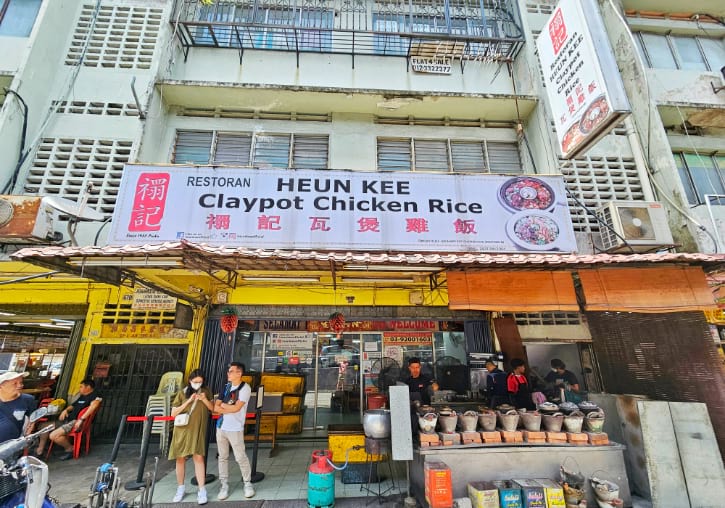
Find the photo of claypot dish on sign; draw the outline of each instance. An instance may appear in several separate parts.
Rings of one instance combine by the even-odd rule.
[[[607,117],[611,109],[605,95],[600,95],[589,103],[579,121],[570,126],[562,140],[561,147],[563,153],[566,154],[570,151],[572,146],[579,144],[587,136],[599,126]]]
[[[557,204],[555,193],[551,186],[538,178],[527,176],[522,176],[509,179],[501,185],[498,194],[499,199],[503,206],[513,213],[506,223],[506,234],[515,245],[523,250],[549,251],[557,249],[562,230],[558,217],[553,213]]]

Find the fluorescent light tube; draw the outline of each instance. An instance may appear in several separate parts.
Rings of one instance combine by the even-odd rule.
[[[390,277],[392,278],[372,277],[342,277],[341,279],[343,283],[347,282],[352,283],[368,283],[372,282],[387,283],[413,283],[414,281],[413,277],[407,278],[398,278]]]
[[[319,282],[321,277],[317,276],[251,276],[246,276],[246,275],[242,277],[246,281],[256,281],[279,282]]]
[[[181,258],[157,257],[121,258],[108,258],[99,257],[95,258],[71,258],[69,263],[76,266],[101,266],[134,267],[183,267],[183,262]]]

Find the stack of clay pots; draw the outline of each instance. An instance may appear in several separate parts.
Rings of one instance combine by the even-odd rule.
[[[478,423],[483,431],[494,431],[496,428],[497,419],[497,415],[495,411],[484,408],[480,408],[478,415]]]
[[[439,411],[438,415],[438,421],[440,428],[441,432],[446,433],[455,433],[458,420],[458,416],[456,412],[448,407],[444,407]]]

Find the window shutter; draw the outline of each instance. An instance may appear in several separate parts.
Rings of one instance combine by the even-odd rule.
[[[452,167],[454,172],[461,172],[482,173],[487,171],[484,153],[484,147],[482,142],[451,141],[451,149]]]
[[[487,142],[488,153],[488,157],[490,165],[490,173],[516,174],[522,174],[523,170],[518,147],[518,144],[505,142]]]
[[[328,169],[328,159],[329,137],[325,135],[294,135],[293,152],[293,167],[303,169]]]
[[[262,134],[256,136],[255,140],[254,155],[254,164],[260,167],[283,168],[285,169],[289,167],[290,141],[290,135],[266,135]]]
[[[377,157],[378,171],[411,171],[411,144],[409,139],[389,139],[379,138],[377,142],[377,148],[378,152]]]
[[[447,152],[447,144],[445,140],[414,140],[415,158],[415,167],[416,171],[436,171],[447,172],[449,166]]]
[[[250,164],[250,156],[252,140],[251,134],[242,134],[220,133],[217,136],[216,146],[213,157],[212,162],[216,164],[237,165],[246,166]]]
[[[178,131],[175,145],[173,162],[179,164],[207,164],[209,163],[213,132],[183,131]]]

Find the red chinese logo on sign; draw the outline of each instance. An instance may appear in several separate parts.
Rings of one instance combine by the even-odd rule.
[[[160,224],[163,217],[170,179],[170,173],[143,173],[139,176],[134,195],[134,200],[128,230],[141,232],[150,231],[156,231],[160,230]]]
[[[567,38],[566,25],[565,25],[561,9],[558,8],[549,26],[549,33],[552,43],[555,56],[563,45]]]

